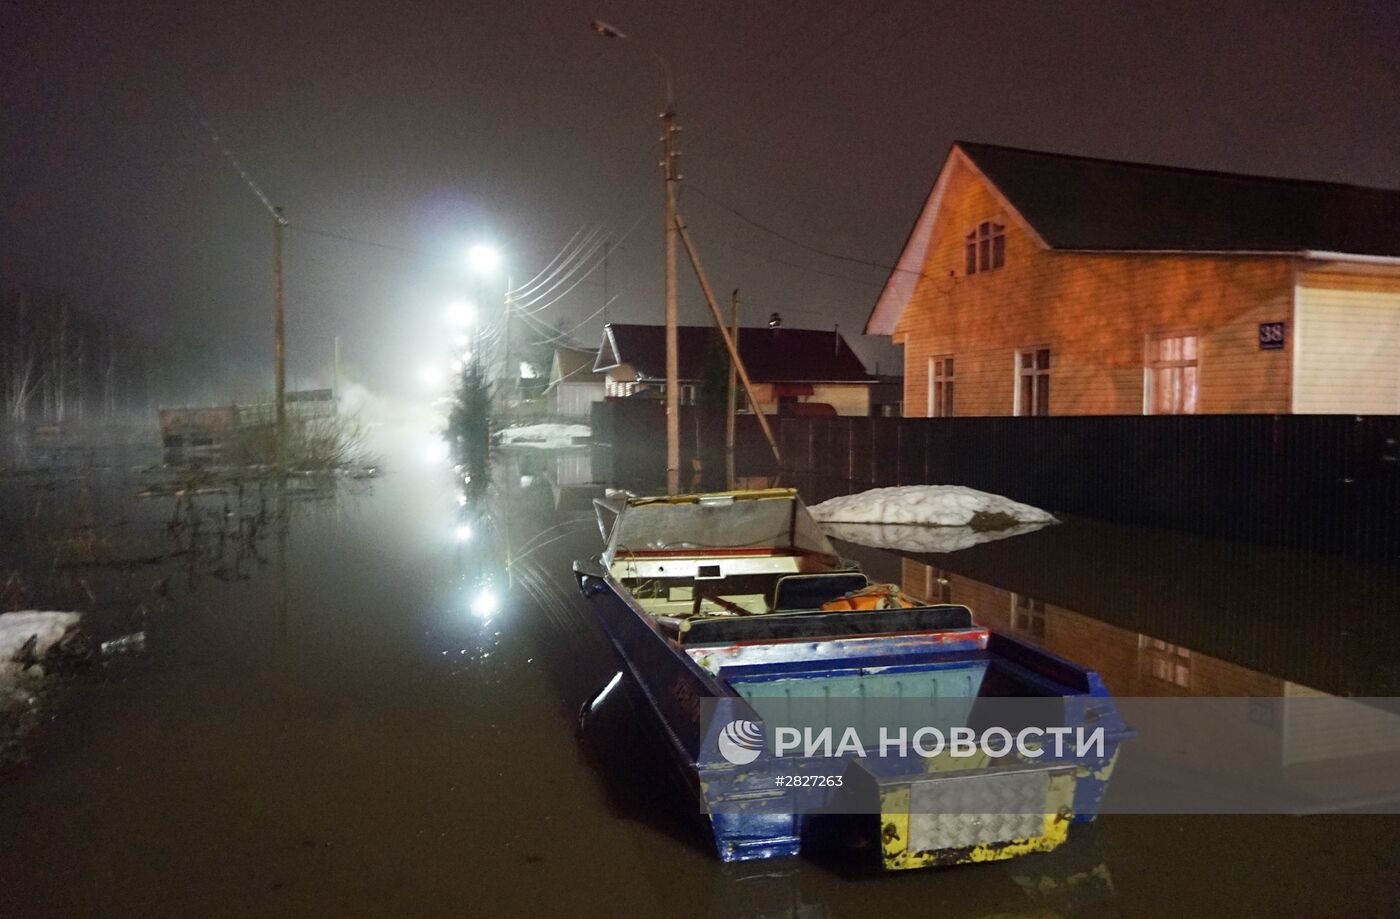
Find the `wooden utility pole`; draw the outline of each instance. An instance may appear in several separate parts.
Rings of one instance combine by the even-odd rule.
[[[287,430],[285,404],[285,332],[283,282],[283,231],[287,223],[281,208],[277,206],[274,210],[274,262],[273,269],[274,303],[275,373],[275,420],[276,426],[275,462],[278,474],[285,473]]]
[[[680,178],[676,164],[677,155],[675,138],[678,128],[675,123],[676,115],[668,78],[666,107],[662,114],[664,159],[663,164],[666,212],[665,247],[665,322],[666,386],[665,390],[667,446],[666,461],[668,494],[678,494],[680,477],[679,431],[678,330],[678,302],[676,268],[676,242],[679,229],[679,218],[677,204],[677,188]]]
[[[735,458],[736,436],[737,383],[736,363],[732,358],[729,363],[727,398],[726,433],[726,486],[731,489],[736,488],[736,462]],[[739,292],[736,288],[731,295],[731,335],[737,350],[739,342]]]
[[[782,462],[780,449],[767,418],[763,413],[750,379],[739,355],[734,340],[730,334],[692,242],[678,214],[676,221],[676,231],[685,248],[705,298],[745,392],[751,409],[758,421],[780,470]]]

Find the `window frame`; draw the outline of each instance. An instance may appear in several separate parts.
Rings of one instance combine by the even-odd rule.
[[[956,410],[956,365],[954,355],[949,354],[930,355],[927,365],[928,376],[927,387],[926,417],[954,417]]]
[[[1198,414],[1200,402],[1200,370],[1202,354],[1201,337],[1197,329],[1182,329],[1147,334],[1144,338],[1143,355],[1143,415],[1156,415]],[[1158,411],[1156,371],[1167,370],[1183,370],[1194,369],[1194,391],[1188,397],[1181,388],[1180,407],[1173,411]],[[1161,345],[1165,342],[1180,340],[1184,343],[1188,338],[1194,342],[1194,357],[1166,360],[1157,357]],[[1186,375],[1183,371],[1181,375],[1184,381]]]
[[[1047,606],[1044,600],[1015,592],[1010,592],[1010,607],[1009,624],[1011,631],[1041,641],[1045,640],[1047,633]]]
[[[970,232],[964,235],[963,253],[964,257],[964,274],[968,276],[997,270],[1005,266],[1006,248],[1006,222],[988,218],[977,223]]]
[[[1020,347],[1014,352],[1013,359],[1014,386],[1013,395],[1013,415],[1017,417],[1044,417],[1052,414],[1050,401],[1051,377],[1054,366],[1053,347],[1042,344]],[[1031,405],[1026,407],[1022,394],[1024,377],[1031,377]],[[1032,367],[1023,367],[1023,358],[1031,354]],[[1044,412],[1035,410],[1041,401],[1040,394],[1044,392]],[[1045,352],[1045,367],[1038,367],[1040,352]]]
[[[1138,652],[1139,673],[1168,686],[1189,691],[1193,684],[1194,656],[1190,649],[1144,634],[1138,634]]]

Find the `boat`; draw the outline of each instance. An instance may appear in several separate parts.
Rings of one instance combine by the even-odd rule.
[[[891,870],[997,860],[1055,848],[1067,839],[1071,827],[1096,817],[1121,743],[1131,737],[1098,674],[1021,640],[977,626],[968,607],[910,599],[894,585],[872,585],[856,563],[842,559],[792,488],[656,497],[619,494],[595,501],[605,548],[599,556],[574,563],[574,576],[622,662],[605,692],[627,677],[684,788],[708,822],[717,854],[725,862],[784,857],[849,846]],[[1053,749],[1034,742],[1007,751],[982,745],[958,758],[948,748],[906,743],[910,725],[937,739],[1012,716],[1025,725],[1097,731],[1095,744]],[[867,746],[879,723],[881,749]],[[1008,714],[1010,703],[1041,706]]]

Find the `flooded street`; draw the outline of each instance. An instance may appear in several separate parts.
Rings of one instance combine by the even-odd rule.
[[[944,915],[949,917],[1391,915],[1400,907],[1390,864],[1400,817],[1104,817],[1057,851],[1002,863],[885,875],[804,860],[722,866],[688,805],[649,756],[644,729],[623,710],[587,747],[576,740],[577,708],[616,672],[615,659],[574,586],[569,563],[599,551],[587,452],[515,452],[499,459],[488,493],[466,499],[450,468],[407,449],[387,457],[387,475],[319,499],[292,499],[288,525],[256,537],[246,559],[227,549],[213,566],[173,563],[163,599],[144,612],[145,653],[112,657],[66,688],[32,738],[32,756],[0,778],[0,916],[505,916],[522,914],[756,916]],[[1367,596],[1356,597],[1357,571],[1336,566],[1334,583],[1298,587],[1301,619],[1218,583],[1159,582],[1180,595],[1131,601],[1138,584],[1117,567],[1130,563],[1157,576],[1170,567],[1122,536],[1072,524],[933,558],[845,546],[875,578],[900,582],[908,592],[971,606],[981,623],[1029,637],[1099,670],[1116,694],[1286,695],[1290,692],[1394,693],[1395,627],[1389,585],[1370,578]],[[174,497],[136,499],[137,477],[109,472],[88,485],[158,549],[167,542]],[[8,482],[7,515],[22,504]],[[206,495],[200,504],[220,508],[227,495]]]

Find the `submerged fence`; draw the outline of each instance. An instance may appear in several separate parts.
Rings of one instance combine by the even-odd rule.
[[[1108,416],[924,418],[780,418],[779,427],[785,474],[824,494],[902,484],[960,484],[992,492],[1060,513],[1387,562],[1400,561],[1400,416],[1199,415],[1191,416]]]

